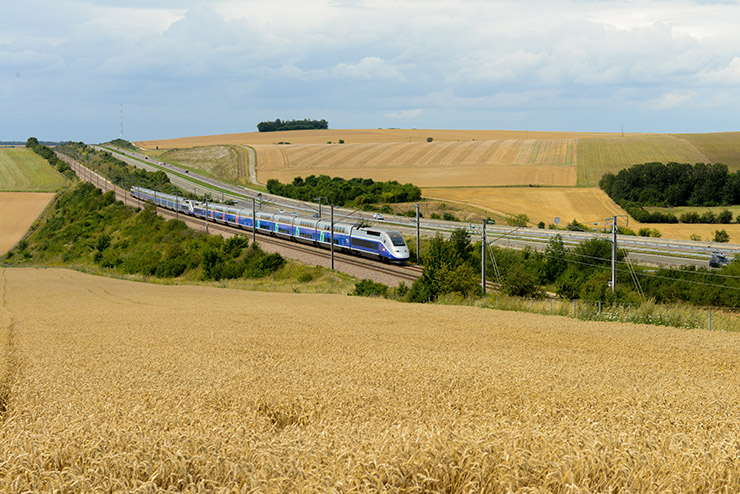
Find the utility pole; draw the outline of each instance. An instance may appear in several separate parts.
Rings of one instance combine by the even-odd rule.
[[[416,209],[416,241],[417,261],[417,265],[421,264],[420,263],[420,232],[419,203],[414,206]]]
[[[318,213],[320,219],[322,216],[322,197],[318,197],[317,200],[318,200],[319,208]]]
[[[482,260],[481,267],[481,283],[482,293],[484,297],[486,293],[486,249],[487,245],[486,232],[486,219],[482,219],[482,247],[481,256]]]
[[[331,227],[330,226],[331,232],[330,246],[331,258],[331,270],[334,271],[334,206],[335,205],[331,204],[331,215],[330,219]]]
[[[615,215],[612,219],[612,249],[611,272],[611,289],[613,293],[615,291],[616,283],[616,276],[617,254],[617,216]]]
[[[251,198],[252,202],[252,211],[253,231],[253,243],[256,242],[256,221],[255,202],[255,198],[253,197]]]
[[[205,201],[205,217],[206,233],[208,233],[208,197],[206,194]]]

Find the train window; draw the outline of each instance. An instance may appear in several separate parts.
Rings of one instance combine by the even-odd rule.
[[[351,240],[353,246],[357,246],[370,249],[377,249],[377,242],[375,241],[367,240],[359,238],[356,238],[352,237]]]
[[[404,246],[406,245],[403,237],[399,232],[392,231],[387,233],[389,235],[394,246]]]

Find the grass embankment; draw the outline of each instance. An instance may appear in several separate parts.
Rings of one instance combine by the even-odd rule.
[[[248,184],[248,158],[244,149],[231,145],[215,145],[217,146],[200,147],[153,151],[147,150],[146,154],[166,163],[197,172],[209,177],[229,183],[244,185]]]
[[[740,414],[740,341],[736,335],[627,324],[607,324],[471,308],[400,304],[381,300],[318,295],[296,296],[191,287],[135,284],[60,270],[4,270],[6,301],[16,326],[15,350],[24,364],[12,383],[8,410],[0,435],[0,489],[10,492],[96,491],[417,492],[734,492],[740,490]]]
[[[0,192],[54,192],[69,181],[66,178],[49,165],[45,160],[27,148],[0,148],[0,188]]]

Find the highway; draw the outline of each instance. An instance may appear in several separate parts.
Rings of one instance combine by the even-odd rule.
[[[186,169],[159,161],[146,155],[109,147],[93,146],[98,149],[112,152],[120,159],[132,165],[152,171],[164,170],[174,185],[200,195],[208,193],[214,201],[232,200],[239,206],[251,211],[253,198],[256,208],[274,211],[282,210],[295,211],[303,215],[313,215],[319,212],[318,204],[298,201],[222,182]],[[621,235],[617,235],[618,248],[628,250],[628,261],[639,264],[673,267],[690,265],[707,266],[712,252],[722,252],[731,258],[740,253],[740,244],[689,241]],[[549,240],[559,234],[565,245],[571,247],[583,241],[595,238],[611,239],[610,233],[583,232],[504,226],[489,224],[485,226],[488,244],[502,247],[521,248],[528,247],[538,250],[544,250]],[[383,220],[375,220],[371,213],[341,208],[334,208],[335,221],[365,221],[390,226],[408,236],[416,236],[416,219],[408,217],[385,215]],[[447,235],[456,229],[465,228],[474,240],[480,239],[483,226],[482,221],[475,223],[422,219],[418,227],[422,235],[434,236],[438,233]],[[325,206],[321,214],[326,217],[329,208]],[[251,170],[254,162],[250,158]]]

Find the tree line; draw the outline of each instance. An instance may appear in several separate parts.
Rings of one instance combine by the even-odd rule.
[[[727,206],[740,203],[740,171],[731,174],[725,164],[689,164],[672,162],[667,164],[659,163],[643,163],[620,171],[616,174],[610,173],[603,175],[599,182],[601,189],[638,221],[646,223],[728,223],[732,221],[732,214],[727,210],[715,216],[711,211],[704,214],[691,212],[678,217],[671,213],[646,211],[645,206],[669,207],[685,206],[700,207]]]
[[[31,137],[27,139],[25,146],[43,158],[60,173],[70,179],[76,177],[74,172],[67,163],[58,158],[54,151],[46,145],[39,142],[37,138]]]
[[[338,177],[330,177],[326,175],[311,175],[304,179],[296,176],[291,184],[284,184],[275,179],[271,179],[266,183],[269,192],[273,194],[313,203],[319,198],[323,198],[326,203],[341,206],[351,205],[360,207],[366,204],[379,203],[399,203],[417,201],[421,198],[421,189],[409,183],[401,184],[396,181],[376,182],[371,179],[354,178],[349,180]]]
[[[325,119],[317,120],[306,119],[300,120],[293,120],[281,121],[279,118],[274,121],[264,121],[257,124],[258,132],[265,132],[297,130],[320,129],[328,129],[328,123]]]
[[[58,151],[81,163],[88,168],[107,177],[112,183],[121,188],[128,189],[133,186],[139,186],[166,193],[179,195],[185,197],[194,198],[193,194],[180,189],[170,182],[169,178],[165,172],[160,170],[152,172],[128,164],[117,158],[107,151],[99,151],[81,142],[69,142],[57,148]]]

